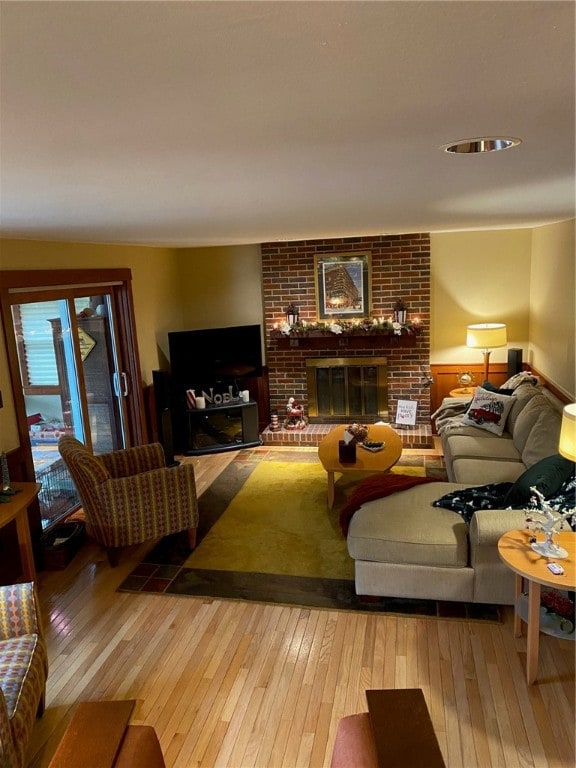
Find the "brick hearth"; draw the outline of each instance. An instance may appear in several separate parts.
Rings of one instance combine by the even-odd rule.
[[[291,430],[281,429],[277,431],[273,431],[267,428],[261,433],[261,438],[264,445],[273,446],[297,446],[312,447],[317,446],[325,435],[334,428],[335,424],[309,424],[304,430]],[[430,426],[425,424],[419,424],[412,427],[395,428],[401,437],[404,449],[429,449],[433,447],[433,438]]]

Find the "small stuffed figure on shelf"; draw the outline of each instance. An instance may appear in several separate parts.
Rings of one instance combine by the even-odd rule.
[[[303,414],[303,407],[294,397],[290,397],[286,407],[287,417],[283,424],[283,428],[290,430],[299,430],[303,429],[307,426],[308,422],[307,418]]]

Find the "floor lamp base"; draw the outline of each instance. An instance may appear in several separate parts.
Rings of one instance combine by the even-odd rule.
[[[491,351],[492,350],[486,350],[483,352],[484,360],[484,381],[488,381],[489,379],[489,362]]]

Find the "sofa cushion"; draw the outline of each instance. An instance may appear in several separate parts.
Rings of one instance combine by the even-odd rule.
[[[510,410],[506,424],[506,431],[513,435],[518,417],[530,400],[535,396],[541,392],[541,387],[538,387],[531,383],[527,382],[518,386],[514,391],[514,402]]]
[[[527,505],[532,495],[531,487],[536,487],[547,499],[557,493],[565,482],[574,474],[575,464],[559,454],[554,454],[543,459],[534,464],[521,475],[512,486],[505,498],[505,506],[517,507]]]
[[[518,415],[512,430],[510,430],[515,446],[521,454],[523,451],[531,431],[539,417],[544,409],[548,412],[552,412],[552,408],[542,393],[538,393],[530,398]]]
[[[484,458],[496,460],[513,461],[521,461],[521,455],[510,438],[507,439],[504,435],[500,437],[491,436],[485,432],[481,436],[451,435],[447,438],[445,447],[452,458]]]
[[[468,549],[467,526],[459,515],[449,510],[432,507],[433,501],[451,491],[463,487],[452,483],[439,482],[413,487],[401,492],[364,504],[354,515],[350,523],[347,541],[349,554],[355,559],[382,562],[459,568],[468,566]]]
[[[554,454],[558,449],[561,425],[561,414],[557,412],[551,407],[548,407],[541,412],[532,429],[530,432],[522,453],[522,460],[527,469],[532,466],[542,459]]]
[[[486,458],[453,458],[451,470],[451,479],[455,482],[470,485],[479,485],[509,481],[513,482],[527,469],[522,462],[515,461],[493,460]]]
[[[489,391],[479,387],[476,391],[469,408],[462,418],[463,424],[477,427],[488,431],[497,435],[502,435],[505,427],[508,414],[512,406],[514,401],[513,397]]]

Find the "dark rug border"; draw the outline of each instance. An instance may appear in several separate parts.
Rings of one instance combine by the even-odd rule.
[[[128,592],[243,601],[313,608],[402,615],[421,618],[435,618],[501,622],[500,607],[486,604],[387,597],[360,596],[355,593],[354,580],[316,578],[247,572],[239,572],[190,568],[150,563],[142,563],[120,584],[119,591]]]

